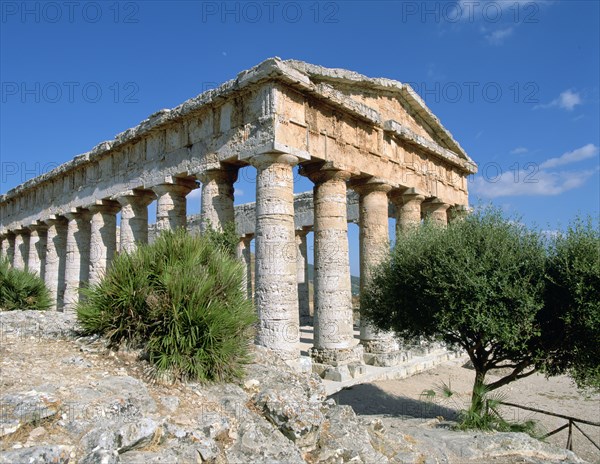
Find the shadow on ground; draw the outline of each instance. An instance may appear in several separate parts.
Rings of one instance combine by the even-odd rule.
[[[385,415],[397,417],[420,418],[434,418],[441,416],[447,420],[454,420],[458,419],[458,410],[454,409],[451,400],[445,400],[443,405],[438,401],[434,402],[406,397],[391,395],[374,385],[370,384],[360,384],[342,390],[330,396],[333,399],[340,404],[352,406],[355,412],[360,415]],[[457,408],[463,405],[456,405]]]

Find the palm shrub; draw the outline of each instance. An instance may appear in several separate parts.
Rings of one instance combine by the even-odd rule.
[[[49,308],[52,302],[50,294],[43,280],[35,274],[22,270],[11,267],[7,258],[0,259],[0,308],[7,311],[20,309],[39,310],[45,310]]]
[[[98,333],[106,336],[113,347],[123,343],[144,348],[157,374],[168,374],[175,378],[205,381],[225,381],[240,377],[245,363],[249,361],[249,353],[256,317],[251,301],[247,300],[242,286],[243,266],[222,247],[214,246],[214,241],[202,236],[193,236],[182,229],[174,232],[164,231],[153,244],[140,246],[132,254],[121,254],[116,257],[103,280],[97,285],[85,291],[86,299],[78,305],[77,314],[85,333]]]

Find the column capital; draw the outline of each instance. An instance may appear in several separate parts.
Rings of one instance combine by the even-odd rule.
[[[209,182],[214,181],[221,183],[228,183],[232,184],[236,182],[238,175],[239,167],[231,165],[226,167],[207,169],[195,174],[195,177],[205,184]]]
[[[428,212],[445,212],[453,205],[446,203],[439,199],[434,197],[430,200],[426,201],[422,203],[422,207]]]
[[[16,236],[17,234],[19,235],[28,234],[31,232],[30,231],[29,227],[22,224],[19,224],[17,228],[13,229],[13,232]]]
[[[426,197],[423,193],[414,188],[409,188],[407,189],[394,189],[390,191],[388,195],[391,201],[394,205],[401,206],[406,204],[410,202],[423,202]]]
[[[118,201],[111,200],[98,200],[92,205],[88,206],[88,210],[93,214],[100,213],[116,214],[120,211],[121,207]]]
[[[31,224],[27,227],[33,232],[43,232],[47,230],[49,226],[44,222],[39,220],[34,223]]]
[[[296,156],[291,154],[283,153],[266,153],[262,154],[256,155],[248,159],[249,163],[258,169],[273,164],[282,164],[287,165],[293,167],[299,163],[300,159]]]
[[[66,217],[65,216],[56,214],[57,215],[52,215],[42,221],[48,226],[48,227],[56,225],[66,225],[67,221]]]
[[[151,189],[156,195],[161,195],[169,193],[174,193],[178,195],[184,196],[188,194],[193,190],[199,187],[194,180],[179,178],[170,176],[165,179],[163,183],[152,186]]]
[[[112,199],[116,200],[121,206],[132,205],[138,206],[142,207],[147,206],[155,200],[156,196],[151,190],[139,189],[132,189],[113,196]]]
[[[91,216],[90,212],[88,209],[80,208],[76,208],[64,213],[64,215],[69,221],[72,220],[85,220],[90,218]]]
[[[467,216],[473,212],[473,208],[466,205],[451,205],[447,212],[448,222],[452,222],[463,219]]]
[[[313,183],[318,184],[332,180],[337,180],[345,182],[349,181],[353,174],[350,170],[330,162],[317,161],[319,162],[302,163],[299,168],[300,174],[309,178]]]
[[[350,180],[349,187],[353,190],[362,195],[374,192],[383,192],[387,194],[393,187],[387,182],[382,179],[373,177],[366,179],[354,179]]]

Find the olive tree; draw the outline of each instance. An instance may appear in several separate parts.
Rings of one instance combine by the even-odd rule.
[[[476,370],[471,407],[480,408],[482,386],[489,392],[512,381],[529,376],[537,370],[537,357],[542,340],[538,316],[544,305],[546,249],[542,235],[529,230],[518,222],[507,220],[497,210],[485,209],[453,222],[446,227],[440,227],[426,222],[423,226],[399,236],[390,257],[376,269],[370,282],[361,296],[361,314],[382,330],[393,330],[404,339],[423,336],[460,346],[466,351]],[[485,384],[486,375],[490,369],[509,368],[509,373],[496,381]]]

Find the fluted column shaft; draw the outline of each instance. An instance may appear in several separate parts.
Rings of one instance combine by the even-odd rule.
[[[64,303],[64,291],[66,255],[67,220],[62,217],[55,217],[44,222],[48,225],[47,233],[46,248],[45,271],[45,281],[55,305],[55,310],[62,310]]]
[[[237,179],[237,169],[232,168],[230,169],[218,169],[205,171],[197,175],[201,182],[201,232],[211,227],[215,230],[223,230],[224,225],[235,220],[234,209],[234,184]]]
[[[369,282],[373,271],[386,257],[389,253],[388,200],[387,194],[392,188],[384,183],[374,182],[357,186],[355,190],[359,193],[359,230],[360,252],[360,265],[361,271],[360,280],[361,292],[365,289]],[[392,333],[380,331],[361,318],[360,333],[360,339],[366,353],[375,353],[381,356],[373,356],[368,362],[380,365],[393,365],[399,361],[399,344]]]
[[[253,298],[252,266],[251,259],[251,245],[252,235],[246,235],[240,238],[236,252],[237,258],[243,263],[244,267],[244,278],[243,285],[247,292],[248,300]]]
[[[447,211],[451,205],[450,205],[439,200],[433,200],[433,201],[424,203],[426,217],[430,219],[433,223],[442,226],[448,225],[448,216]]]
[[[301,324],[308,324],[310,321],[310,302],[309,287],[308,264],[307,236],[308,230],[296,230],[297,259],[297,263],[296,267],[297,271],[298,298],[299,304],[299,316]]]
[[[89,281],[90,285],[95,285],[100,282],[114,257],[117,248],[116,225],[116,215],[119,211],[120,207],[118,202],[104,200],[97,204],[88,208],[91,214],[90,241],[90,252]]]
[[[294,217],[293,176],[293,167],[298,161],[297,157],[285,154],[266,154],[252,158],[251,163],[257,168],[256,191],[256,209],[255,248],[256,252],[255,273],[255,301],[259,317],[259,326],[256,343],[274,350],[285,359],[295,359],[299,357],[299,325]]]
[[[91,216],[88,210],[66,213],[65,216],[68,220],[66,248],[65,286],[64,303],[65,312],[74,311],[76,306],[80,299],[80,288],[89,281],[90,253],[90,237],[91,227],[90,222]]]
[[[390,192],[390,199],[394,204],[396,212],[396,232],[397,236],[419,226],[421,221],[422,211],[421,205],[425,197],[422,195],[414,193]]]
[[[156,232],[159,233],[164,230],[174,230],[178,228],[185,228],[187,223],[187,204],[186,197],[195,186],[193,183],[180,183],[164,183],[151,188],[157,196]]]
[[[13,262],[13,268],[24,270],[27,269],[27,264],[29,253],[30,232],[28,229],[25,228],[21,229],[15,230],[14,255]]]
[[[312,356],[321,362],[319,350],[331,351],[349,349],[353,344],[353,319],[351,285],[349,262],[347,227],[346,183],[350,177],[350,173],[336,170],[326,170],[312,173],[308,176],[315,182],[314,195],[315,280],[314,341],[315,352]],[[328,353],[324,358],[330,358],[332,353]]]
[[[33,225],[29,227],[31,231],[29,248],[28,267],[28,271],[35,273],[43,279],[45,275],[47,231],[47,226],[43,225]]]
[[[154,194],[149,191],[138,191],[134,190],[127,194],[115,198],[121,205],[120,240],[120,251],[130,253],[134,251],[136,247],[136,243],[148,243],[148,206],[154,199]]]

